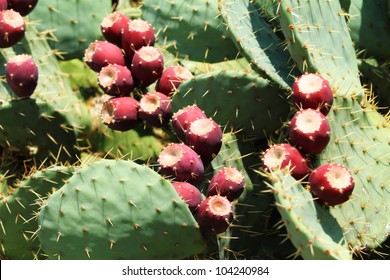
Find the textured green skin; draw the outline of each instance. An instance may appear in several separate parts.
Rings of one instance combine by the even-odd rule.
[[[52,47],[62,53],[63,57],[67,59],[74,58],[82,58],[85,50],[91,42],[102,37],[100,29],[100,24],[104,17],[111,12],[111,0],[69,0],[65,1],[39,0],[38,4],[29,16],[30,20],[39,22],[38,29],[45,32],[51,31],[55,39],[50,42]]]
[[[369,84],[374,86],[374,91],[376,99],[375,102],[378,102],[378,106],[379,106],[385,114],[389,110],[390,106],[390,63],[385,63],[381,66],[376,59],[372,58],[373,59],[364,59],[358,60],[359,71],[361,71],[363,81]]]
[[[333,90],[335,95],[342,96],[356,96],[361,100],[363,97],[363,91],[360,84],[358,68],[356,61],[356,56],[345,20],[343,11],[340,5],[339,1],[299,0],[283,0],[280,4],[279,10],[280,16],[280,22],[283,33],[288,43],[288,49],[298,68],[302,72],[318,72],[329,81]]]
[[[379,58],[390,59],[390,19],[387,13],[387,0],[378,0],[374,1],[370,0],[352,0],[348,12],[350,16],[348,22],[348,26],[350,30],[351,37],[355,44],[355,49],[366,50],[366,57],[374,56]]]
[[[260,233],[264,232],[268,221],[268,213],[272,207],[273,201],[272,197],[270,193],[263,193],[267,188],[255,171],[259,168],[259,160],[253,144],[248,141],[244,141],[232,133],[225,133],[223,137],[223,144],[220,151],[211,164],[215,173],[222,168],[228,166],[237,168],[245,176],[245,186],[244,191],[238,199],[235,205],[235,218],[233,222],[233,226],[229,228],[227,232],[220,234],[218,240],[220,249],[219,258],[224,259],[247,258],[245,259],[258,258],[259,247],[266,236]]]
[[[161,44],[167,46],[171,45],[169,50],[174,53],[180,58],[186,58],[192,60],[211,63],[237,58],[238,50],[228,36],[226,29],[218,16],[218,10],[217,1],[201,0],[191,0],[187,1],[171,0],[144,0],[142,8],[142,18],[150,22],[155,29],[155,34],[158,34],[157,41]]]
[[[228,29],[230,35],[233,39],[241,53],[251,62],[254,68],[260,75],[269,79],[285,90],[289,88],[289,84],[292,84],[294,75],[300,75],[293,66],[288,64],[291,55],[283,48],[283,42],[276,34],[266,18],[261,14],[261,10],[249,0],[219,0],[219,7],[220,13]]]
[[[40,230],[38,235],[44,250],[50,259],[179,259],[188,257],[201,252],[206,248],[197,224],[187,206],[180,198],[170,183],[148,167],[139,165],[131,161],[117,160],[101,160],[83,168],[77,173],[60,189],[48,198],[39,215]]]
[[[0,120],[0,144],[6,148],[19,153],[26,158],[33,158],[39,163],[47,159],[51,162],[58,160],[70,160],[79,152],[74,148],[77,143],[75,135],[73,131],[68,131],[63,128],[64,125],[70,125],[65,116],[59,112],[53,105],[38,99],[24,99],[4,102],[0,105],[0,109],[2,117]]]
[[[185,67],[191,71],[195,76],[198,75],[209,72],[218,71],[229,70],[242,72],[250,74],[256,75],[256,73],[252,68],[250,64],[247,59],[243,57],[244,58],[239,58],[232,60],[222,61],[224,62],[210,63],[202,62],[187,60],[181,60],[180,63]]]
[[[91,145],[91,151],[110,158],[125,158],[147,162],[156,160],[159,154],[164,147],[161,141],[157,137],[152,135],[152,130],[145,128],[145,129],[139,126],[127,132],[120,132],[111,130],[107,126],[100,122],[98,127],[88,136],[88,140]]]
[[[217,123],[225,127],[229,130],[231,126],[235,130],[243,129],[243,132],[256,138],[263,138],[268,136],[282,126],[282,120],[286,119],[289,113],[289,104],[279,95],[280,90],[271,86],[268,81],[259,77],[244,73],[233,71],[216,71],[200,75],[190,80],[185,81],[179,86],[178,91],[172,98],[172,111],[175,112],[188,105],[196,104],[205,112],[208,117],[212,117]]]
[[[297,181],[290,175],[279,170],[269,175],[270,187],[274,194],[276,205],[281,215],[288,232],[288,236],[291,240],[297,249],[296,255],[301,256],[305,259],[323,260],[340,259],[351,260],[351,253],[346,246],[344,238],[340,227],[334,218],[330,217],[329,213],[325,211],[313,201],[312,195]]]
[[[334,108],[328,115],[332,130],[330,142],[324,151],[319,155],[317,165],[333,162],[345,165],[351,171],[355,181],[355,187],[351,199],[343,204],[330,208],[330,212],[337,220],[343,231],[350,248],[358,252],[365,249],[377,248],[390,234],[389,226],[390,222],[390,190],[389,186],[390,178],[389,170],[390,160],[390,127],[388,122],[381,114],[369,108],[363,109],[355,99],[337,97],[333,106]]]
[[[40,244],[37,238],[36,233],[38,226],[36,215],[40,207],[39,203],[43,201],[49,192],[61,187],[65,180],[71,176],[74,168],[59,166],[54,166],[34,173],[18,183],[13,193],[2,198],[0,202],[0,220],[1,224],[0,233],[0,246],[1,244],[0,254],[2,258],[15,259],[34,259],[39,258]]]

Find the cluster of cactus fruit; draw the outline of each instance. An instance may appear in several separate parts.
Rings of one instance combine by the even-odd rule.
[[[226,0],[158,0],[130,1],[89,0],[68,2],[0,0],[0,59],[4,66],[1,70],[0,97],[0,258],[13,259],[277,259],[293,258],[314,259],[388,258],[390,251],[390,172],[390,135],[389,118],[385,76],[390,53],[390,38],[372,38],[366,35],[364,23],[357,23],[353,14],[375,15],[375,23],[368,25],[380,29],[389,24],[388,1]],[[364,57],[358,57],[363,53],[374,57],[376,66]],[[361,84],[371,82],[372,92]],[[86,20],[95,23],[81,28]],[[79,11],[89,11],[81,17]]]

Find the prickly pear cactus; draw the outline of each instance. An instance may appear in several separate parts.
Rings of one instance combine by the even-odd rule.
[[[289,114],[289,106],[282,97],[279,90],[271,86],[268,81],[256,76],[244,73],[233,71],[216,71],[203,74],[186,81],[180,85],[178,91],[172,98],[172,110],[175,112],[188,105],[197,104],[201,109],[205,111],[206,115],[214,119],[221,125],[228,129],[241,130],[246,134],[258,138],[263,138],[268,136],[280,127]]]
[[[172,46],[168,49],[182,58],[198,61],[217,62],[236,58],[238,53],[231,39],[227,36],[227,32],[218,15],[217,1],[201,0],[192,0],[188,1],[168,0],[161,1],[157,0],[144,0],[142,8],[142,18],[148,21],[154,26],[158,41],[161,45]]]
[[[54,166],[34,172],[17,183],[11,193],[2,197],[0,201],[0,223],[1,227],[0,234],[0,254],[2,258],[17,259],[36,259],[41,258],[40,254],[42,253],[39,242],[36,235],[38,226],[37,217],[37,213],[39,212],[40,204],[46,197],[50,193],[56,189],[58,189],[63,185],[64,181],[72,175],[75,168],[63,166]]]
[[[40,31],[49,33],[53,39],[50,42],[52,48],[58,50],[64,58],[82,58],[85,50],[91,42],[102,37],[100,29],[100,24],[103,19],[111,10],[111,0],[85,0],[81,1],[77,0],[57,1],[43,0],[39,0],[39,2],[29,16],[30,20],[35,21],[39,23],[38,28]]]
[[[117,160],[102,160],[83,167],[70,178],[65,185],[50,196],[42,205],[39,215],[39,229],[38,236],[44,250],[50,259],[175,259],[190,257],[205,250],[203,238],[194,219],[185,202],[180,199],[170,182],[164,179],[158,174],[148,167],[139,165],[131,161]]]

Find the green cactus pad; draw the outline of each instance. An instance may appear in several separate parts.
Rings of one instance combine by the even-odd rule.
[[[75,133],[64,115],[59,110],[43,100],[29,98],[4,102],[0,103],[0,111],[2,116],[0,119],[0,145],[13,151],[17,151],[22,155],[33,158],[39,163],[48,159],[49,161],[66,160],[72,159],[78,152],[75,148],[77,143]]]
[[[218,15],[218,6],[217,1],[201,0],[178,1],[176,0],[144,0],[142,8],[142,18],[148,21],[154,27],[158,42],[163,45],[170,46],[169,50],[174,53],[180,58],[184,58],[197,61],[212,63],[236,58],[238,51],[233,42],[228,36],[226,29]]]
[[[219,124],[226,127],[229,131],[231,126],[235,130],[242,130],[245,134],[250,135],[256,138],[263,138],[268,136],[282,126],[282,122],[286,119],[289,113],[289,105],[282,96],[284,92],[271,86],[268,81],[259,77],[244,73],[233,71],[217,71],[199,75],[192,79],[186,81],[180,85],[178,91],[172,98],[172,111],[175,112],[188,105],[196,104],[205,112],[208,117],[212,117]]]
[[[38,224],[36,216],[40,208],[39,203],[52,191],[61,187],[66,179],[72,175],[74,168],[62,166],[55,166],[38,171],[28,176],[17,184],[12,194],[3,197],[0,201],[0,254],[2,258],[13,259],[34,259],[39,258],[40,245],[36,235]]]
[[[374,1],[370,0],[353,0],[348,10],[347,9],[349,15],[347,23],[350,30],[351,38],[355,44],[355,48],[365,51],[367,57],[373,56],[379,58],[390,59],[390,19],[387,13],[387,0],[378,0]]]
[[[344,17],[344,13],[340,5],[339,1],[305,0],[285,0],[278,1],[280,17],[280,21],[283,33],[287,41],[286,43],[291,55],[301,72],[317,72],[328,80],[335,94],[339,96],[356,96],[361,100],[363,96],[363,91],[360,83],[355,52]]]
[[[351,253],[346,246],[341,229],[336,220],[314,202],[311,194],[297,181],[290,175],[279,170],[273,173],[268,175],[271,182],[269,185],[274,194],[276,205],[281,215],[288,232],[288,237],[297,249],[296,256],[301,256],[305,259],[330,260],[331,259],[351,259]]]
[[[290,58],[288,51],[284,50],[282,45],[283,41],[275,33],[267,18],[261,15],[261,10],[252,1],[246,0],[219,0],[219,7],[221,15],[227,27],[230,34],[237,46],[245,57],[250,61],[255,69],[262,75],[274,82],[281,87],[288,90],[289,85],[293,83],[293,75],[299,75],[288,62]],[[273,7],[268,3],[269,8]]]
[[[351,172],[355,181],[355,187],[350,200],[338,206],[330,207],[330,213],[338,220],[351,249],[358,252],[375,248],[380,251],[379,245],[390,235],[390,191],[389,187],[390,177],[389,169],[390,165],[390,127],[388,121],[366,103],[367,108],[362,108],[356,100],[348,98],[335,98],[332,111],[328,114],[331,126],[331,139],[327,147],[319,156],[317,165],[328,163],[337,163],[345,165]]]
[[[38,235],[44,250],[50,259],[179,259],[188,257],[201,252],[206,248],[199,228],[185,202],[181,200],[169,181],[165,180],[157,173],[148,167],[139,165],[131,161],[117,160],[101,160],[84,167],[77,173],[60,189],[51,195],[43,205],[39,215],[40,230]]]
[[[39,21],[38,29],[43,32],[51,32],[54,39],[50,43],[52,48],[57,49],[65,59],[76,58],[82,58],[85,50],[91,42],[102,37],[100,29],[100,24],[104,17],[111,12],[111,0],[72,0],[62,1],[40,0],[38,4],[29,16],[31,21]]]

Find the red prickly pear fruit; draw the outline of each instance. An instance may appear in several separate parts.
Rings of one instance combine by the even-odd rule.
[[[326,117],[320,111],[312,109],[302,109],[297,112],[293,117],[290,123],[289,128],[289,134],[291,142],[295,144],[295,145],[305,153],[312,154],[318,154],[322,152],[330,141],[330,125]]]
[[[189,208],[192,213],[196,213],[199,206],[203,200],[202,194],[201,193],[199,189],[193,185],[187,182],[173,182],[172,184],[176,191],[183,201],[185,201]]]
[[[7,0],[0,0],[0,11],[7,10],[7,6],[8,6]]]
[[[233,167],[224,167],[215,173],[212,178],[210,182],[208,187],[207,196],[211,196],[216,195],[225,196],[229,201],[233,201],[239,198],[243,191],[244,191],[245,179],[240,171]]]
[[[109,14],[102,20],[102,21],[100,25],[101,31],[103,36],[107,41],[116,45],[119,47],[122,47],[122,35],[127,27],[127,26],[130,21],[130,20],[127,16],[122,13],[118,12],[113,12]]]
[[[202,161],[206,164],[210,163],[219,152],[222,145],[222,129],[213,119],[209,118],[202,118],[191,122],[185,134],[185,143],[197,152],[201,157]]]
[[[113,130],[123,131],[127,131],[134,128],[139,122],[138,113],[139,104],[138,101],[131,97],[113,97],[103,103],[101,114],[101,118],[104,124]]]
[[[314,196],[317,197],[319,202],[327,206],[334,206],[343,203],[349,199],[352,194],[355,185],[354,180],[349,170],[345,166],[337,164],[324,164],[317,168],[311,173],[309,177],[309,181],[310,189]]]
[[[140,99],[139,117],[146,123],[151,126],[158,127],[162,127],[168,125],[172,115],[171,105],[171,101],[169,97],[161,93],[156,91],[152,91],[142,96],[141,101]]]
[[[115,64],[125,66],[125,59],[121,49],[116,45],[106,41],[101,41],[95,40],[97,41],[92,42],[86,50],[84,56],[84,61],[92,70],[96,72],[100,72],[101,68],[110,64]]]
[[[128,95],[133,91],[134,87],[133,79],[131,71],[126,67],[121,65],[113,64],[109,64],[101,69],[98,75],[98,83],[103,92],[109,95],[114,96],[121,96]]]
[[[181,181],[185,181],[195,185],[201,182],[204,178],[204,165],[199,156],[196,152],[186,145],[182,143],[171,143],[163,149],[159,156],[158,161],[160,169],[160,173],[174,180]]]
[[[262,156],[263,168],[269,171],[273,170],[278,169],[288,168],[292,175],[296,180],[300,180],[307,176],[310,172],[310,169],[307,163],[307,161],[296,148],[286,143],[281,144],[277,144],[273,145],[266,150]]]
[[[172,95],[182,82],[187,80],[193,78],[193,74],[186,68],[180,65],[174,65],[176,66],[171,66],[167,68],[163,71],[162,75],[158,82],[156,86],[156,90],[166,95]]]
[[[25,98],[30,97],[33,93],[37,85],[38,79],[38,68],[30,55],[22,54],[13,57],[6,63],[5,68],[5,74],[7,83],[11,89],[17,96],[21,98]]]
[[[29,14],[35,7],[38,1],[39,0],[8,0],[8,9],[11,9],[20,13],[22,15],[20,16],[25,16]]]
[[[25,32],[25,22],[22,16],[18,12],[11,10],[4,10],[0,12],[0,48],[7,48],[12,46],[19,42],[24,36]]]
[[[233,219],[233,207],[231,202],[225,197],[217,195],[213,195],[208,197],[199,205],[197,214],[196,219],[199,225],[201,232],[207,235],[224,233],[230,225]]]
[[[318,109],[325,115],[327,115],[333,103],[333,93],[331,88],[329,82],[318,74],[308,73],[302,75],[293,83],[292,88],[293,92],[291,97],[294,104],[299,107],[303,109],[311,108],[314,109]]]
[[[145,46],[136,51],[133,57],[131,67],[133,75],[136,79],[140,85],[145,87],[150,85],[156,81],[160,78],[164,69],[164,62],[162,54],[159,50],[152,46]]]
[[[124,51],[129,58],[132,58],[136,51],[145,46],[153,46],[155,42],[155,37],[152,25],[148,22],[144,20],[140,19],[134,19],[136,20],[129,21],[123,33],[122,38],[122,46]]]
[[[178,111],[174,114],[173,113],[172,122],[172,126],[175,133],[180,140],[184,142],[186,137],[186,132],[191,123],[196,120],[199,119],[207,118],[207,117],[204,112],[198,106],[194,104],[183,108]]]

